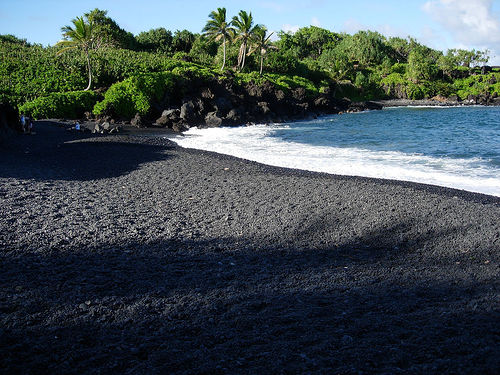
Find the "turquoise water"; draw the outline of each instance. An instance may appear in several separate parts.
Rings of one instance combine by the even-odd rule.
[[[183,137],[174,140],[182,146],[220,152],[273,165],[339,174],[404,180],[439,185],[500,196],[500,107],[401,107],[359,113],[327,116],[314,120],[272,125],[261,125],[246,127],[207,129],[192,129]]]

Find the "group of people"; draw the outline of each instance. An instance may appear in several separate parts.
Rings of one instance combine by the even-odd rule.
[[[24,134],[31,134],[33,131],[33,119],[24,115],[25,114],[21,114],[20,122],[21,122],[22,129]]]

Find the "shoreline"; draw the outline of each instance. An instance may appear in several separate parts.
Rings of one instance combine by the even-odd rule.
[[[98,135],[70,132],[48,123],[40,123],[34,136],[21,137],[7,149],[0,149],[0,231],[0,325],[0,366],[8,373],[40,372],[78,374],[98,371],[119,374],[131,369],[136,373],[236,373],[241,372],[392,373],[403,370],[417,374],[490,373],[499,366],[495,331],[500,240],[500,198],[413,183],[344,176],[273,167],[217,153],[182,148],[165,139],[138,135]]]
[[[307,173],[317,173],[329,176],[333,176],[351,178],[356,178],[380,181],[386,181],[404,184],[411,184],[420,185],[428,187],[434,187],[438,189],[448,189],[456,192],[462,195],[477,194],[481,196],[490,197],[494,200],[500,200],[500,196],[453,187],[446,186],[429,183],[388,178],[370,177],[358,175],[347,175],[290,167],[285,167],[269,164],[215,151],[211,151],[181,146],[175,142],[175,137],[185,137],[184,132],[179,133],[167,128],[154,127],[140,128],[131,125],[123,124],[117,124],[121,129],[119,133],[115,133],[115,135],[144,137],[151,138],[166,139],[177,147],[180,147],[184,149],[202,152],[212,152],[217,155],[231,157],[251,163],[255,163],[274,168],[280,168],[299,171]],[[54,119],[50,120],[39,120],[42,122],[52,123],[59,127],[63,127],[68,131],[77,134],[82,135],[91,133],[96,122],[92,121],[82,122],[82,126],[88,130],[81,132],[73,131],[73,121]],[[241,127],[255,126],[259,124],[242,124]],[[107,135],[106,134],[97,134],[92,136],[102,137]],[[302,120],[307,122],[307,119]]]

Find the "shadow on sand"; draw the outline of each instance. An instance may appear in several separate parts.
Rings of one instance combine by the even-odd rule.
[[[146,144],[134,141],[126,135],[105,136],[68,130],[51,122],[36,122],[36,135],[22,135],[12,138],[9,145],[4,145],[0,152],[0,177],[11,177],[19,179],[52,180],[95,180],[121,176],[134,170],[140,165],[148,162],[169,159],[168,150],[174,146]]]
[[[309,373],[437,373],[441,374],[470,373],[493,374],[498,367],[498,313],[494,308],[494,279],[473,280],[467,265],[458,266],[451,257],[415,256],[413,249],[423,249],[429,241],[442,239],[455,233],[425,233],[409,247],[394,239],[393,234],[410,223],[398,223],[340,247],[319,246],[298,250],[291,246],[256,238],[243,238],[245,246],[235,247],[242,239],[228,238],[189,240],[169,240],[146,244],[138,242],[69,251],[53,250],[46,255],[27,254],[21,257],[2,257],[0,282],[3,290],[0,311],[4,327],[0,347],[0,366],[9,373],[135,373],[143,374],[182,373]],[[322,227],[310,227],[307,232],[296,230],[297,236],[314,236]]]

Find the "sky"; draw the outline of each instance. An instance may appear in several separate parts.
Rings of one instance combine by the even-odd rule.
[[[0,0],[0,34],[12,34],[29,42],[53,46],[61,37],[60,27],[71,24],[72,19],[96,8],[108,11],[108,15],[116,21],[122,28],[135,34],[155,28],[162,27],[172,31],[186,29],[192,32],[201,32],[211,11],[219,7],[226,7],[228,17],[235,16],[241,9],[252,12],[255,22],[266,26],[270,31],[295,31],[299,28],[314,25],[338,32],[354,33],[360,30],[370,30],[377,31],[386,36],[413,37],[423,44],[442,51],[452,48],[490,50],[490,65],[500,65],[500,0],[303,0],[228,0],[212,1],[190,0]]]

